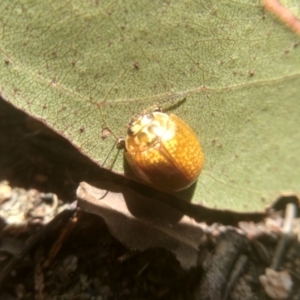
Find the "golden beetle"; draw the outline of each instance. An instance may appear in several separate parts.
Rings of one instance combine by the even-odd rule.
[[[204,163],[204,155],[200,144],[195,133],[185,122],[173,114],[169,115],[161,112],[145,113],[136,119],[132,119],[129,125],[125,142],[126,151],[125,156],[134,173],[145,183],[159,190],[170,192],[182,190],[187,188],[194,183],[201,171]]]

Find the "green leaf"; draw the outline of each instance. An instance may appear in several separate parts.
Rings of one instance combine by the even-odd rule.
[[[300,134],[298,120],[300,109],[300,53],[299,38],[273,15],[265,11],[259,1],[98,1],[68,1],[6,0],[0,2],[1,22],[0,55],[0,90],[3,98],[43,122],[68,139],[85,154],[101,165],[118,137],[125,136],[127,123],[132,116],[167,98],[178,95],[188,99],[172,111],[194,128],[201,141],[206,157],[205,166],[198,181],[192,201],[211,207],[241,211],[261,210],[275,194],[285,191],[300,191]],[[113,171],[123,172],[123,156],[119,154]],[[117,154],[115,147],[106,164],[107,169]],[[105,138],[107,132],[113,133]]]

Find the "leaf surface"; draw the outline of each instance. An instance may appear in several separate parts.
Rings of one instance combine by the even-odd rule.
[[[262,210],[271,198],[280,191],[300,191],[300,134],[298,122],[300,107],[300,55],[299,38],[275,16],[265,11],[259,1],[98,1],[21,1],[13,0],[0,2],[1,23],[0,54],[0,90],[3,98],[43,122],[68,139],[83,153],[101,165],[112,148],[116,138],[126,135],[126,125],[132,116],[169,97],[187,100],[172,111],[190,125],[197,133],[204,149],[206,162],[197,184],[192,201],[211,207],[241,211],[253,211]],[[119,154],[112,170],[123,173],[123,156]],[[118,152],[115,147],[106,164],[108,169]]]

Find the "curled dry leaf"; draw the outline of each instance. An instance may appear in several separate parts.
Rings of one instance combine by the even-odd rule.
[[[261,275],[260,274],[259,279],[265,290],[265,291],[270,298],[276,300],[274,299],[279,300],[288,299],[292,289],[293,283],[290,275],[286,270],[282,271],[279,272],[269,268],[267,268],[265,272],[265,275]]]
[[[77,190],[78,206],[87,212],[101,216],[105,221],[112,235],[124,244],[129,249],[142,251],[154,247],[162,247],[174,253],[184,269],[189,269],[197,264],[198,248],[203,232],[199,225],[191,218],[182,214],[181,212],[163,203],[146,197],[127,187],[120,186],[107,182],[101,184],[106,189],[97,189],[82,181]]]

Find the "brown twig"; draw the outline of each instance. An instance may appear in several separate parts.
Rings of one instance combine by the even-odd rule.
[[[294,15],[292,13],[289,9],[283,6],[279,1],[275,0],[263,0],[263,3],[266,9],[275,14],[278,18],[295,32],[300,35],[300,20]]]

